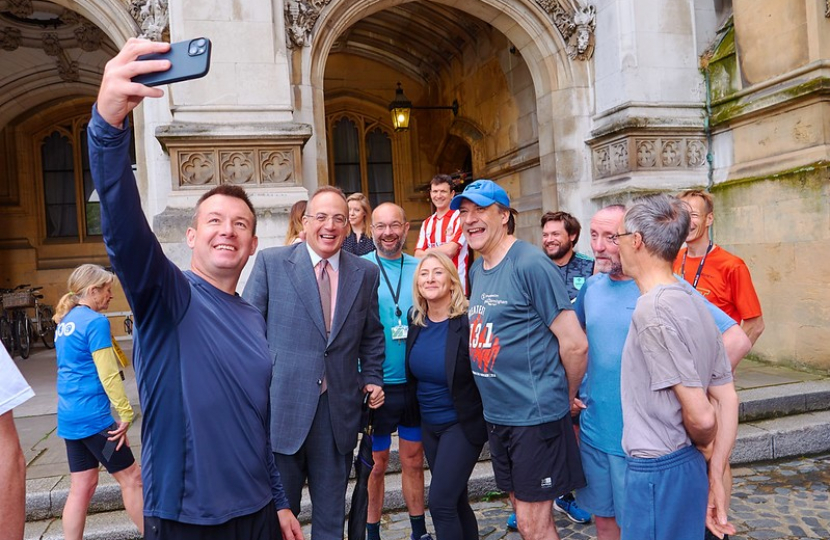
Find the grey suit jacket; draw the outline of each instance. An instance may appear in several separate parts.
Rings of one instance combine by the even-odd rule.
[[[318,405],[322,375],[326,374],[330,412],[336,445],[341,454],[351,452],[356,445],[360,424],[364,384],[382,385],[385,350],[383,328],[379,318],[378,299],[379,271],[377,265],[341,250],[336,306],[330,335],[327,341],[317,282],[305,242],[290,246],[264,249],[258,255],[242,296],[263,313],[267,323],[267,337],[273,361],[273,378],[271,384],[271,407],[270,430],[272,451],[289,455],[297,452],[307,438]]]

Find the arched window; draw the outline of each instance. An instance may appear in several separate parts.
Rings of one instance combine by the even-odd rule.
[[[43,191],[43,208],[45,240],[82,241],[100,241],[101,229],[100,205],[98,195],[94,188],[90,172],[87,141],[87,126],[90,114],[84,114],[42,131],[37,139],[40,145],[39,166]],[[135,163],[134,148],[131,144],[132,163]]]
[[[373,207],[383,202],[395,202],[394,176],[392,139],[387,129],[376,120],[357,114],[349,114],[329,118],[328,127],[331,183],[339,187],[347,194],[361,192],[367,195]]]

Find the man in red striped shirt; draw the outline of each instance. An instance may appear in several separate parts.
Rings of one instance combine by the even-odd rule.
[[[445,174],[437,174],[430,181],[430,199],[436,209],[435,213],[423,221],[414,253],[415,258],[422,258],[427,250],[434,249],[443,253],[450,257],[458,270],[466,294],[468,293],[467,270],[468,249],[466,240],[463,235],[458,211],[449,210],[450,202],[454,194],[452,177]]]

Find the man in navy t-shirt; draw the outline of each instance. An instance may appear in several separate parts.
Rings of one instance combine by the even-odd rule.
[[[587,340],[572,309],[561,273],[541,250],[508,234],[515,222],[507,192],[490,180],[479,180],[470,184],[451,202],[451,208],[460,210],[463,230],[469,245],[483,256],[471,267],[470,324],[470,356],[473,374],[481,395],[488,428],[491,455],[497,486],[510,494],[517,515],[518,529],[524,538],[559,539],[551,513],[553,499],[585,485],[570,412],[575,410],[574,400],[586,366]]]
[[[137,61],[138,55],[167,52],[170,44],[131,39],[107,65],[88,129],[91,173],[101,200],[102,230],[108,253],[135,316],[135,368],[143,412],[142,449],[146,539],[274,539],[301,540],[301,527],[289,507],[271,449],[269,436],[271,361],[261,313],[234,292],[242,269],[257,247],[255,212],[246,194],[239,186],[221,185],[202,195],[185,239],[192,252],[190,270],[183,272],[165,257],[144,216],[129,158],[130,137],[126,117],[146,97],[162,97],[163,91],[131,82],[131,77],[170,68],[167,60]]]

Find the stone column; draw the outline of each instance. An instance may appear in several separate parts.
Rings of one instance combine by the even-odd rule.
[[[703,80],[698,71],[698,45],[696,41],[695,9],[693,0],[605,0],[597,2],[597,34],[604,37],[597,40],[595,52],[596,109],[589,144],[592,150],[593,185],[592,194],[593,199],[612,199],[624,192],[641,189],[672,189],[692,185],[705,185],[707,176],[705,139],[703,131]]]
[[[281,0],[184,0],[169,3],[169,34],[172,42],[206,36],[213,43],[210,73],[202,79],[167,86],[169,112],[147,108],[145,122],[162,146],[147,147],[148,159],[152,164],[154,150],[169,157],[170,182],[163,182],[158,166],[152,172],[148,190],[157,210],[153,215],[154,228],[169,255],[183,267],[189,262],[189,251],[183,243],[184,232],[196,201],[204,192],[221,183],[234,183],[245,187],[258,210],[260,247],[281,244],[287,225],[287,212],[295,201],[307,198],[307,191],[303,186],[302,148],[311,135],[311,126],[294,122]]]

